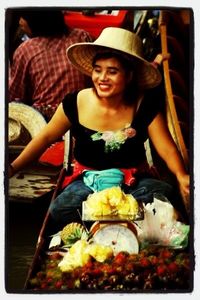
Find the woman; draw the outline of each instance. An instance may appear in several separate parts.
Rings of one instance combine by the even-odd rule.
[[[66,56],[66,48],[75,43],[81,42],[92,41],[90,34],[82,29],[69,29],[65,23],[63,14],[61,10],[25,9],[23,10],[17,10],[19,17],[19,23],[21,30],[29,37],[15,50],[10,70],[9,87],[9,101],[19,101],[32,106],[41,112],[47,121],[49,121],[61,101],[67,94],[92,85],[89,78],[74,68]]]
[[[181,157],[171,137],[162,114],[162,109],[159,85],[161,81],[161,76],[158,70],[151,64],[142,58],[141,49],[142,45],[138,36],[131,32],[120,28],[105,28],[95,43],[77,43],[68,48],[68,57],[74,65],[85,74],[91,75],[94,86],[69,95],[62,101],[52,119],[42,132],[33,140],[13,163],[10,169],[10,175],[20,170],[31,161],[38,158],[48,146],[70,129],[75,139],[74,156],[76,161],[75,166],[75,172],[71,178],[71,182],[51,205],[50,211],[54,219],[61,222],[73,219],[72,212],[81,206],[82,201],[95,190],[100,190],[111,185],[121,185],[126,193],[130,193],[137,199],[147,202],[152,200],[154,193],[160,193],[170,199],[172,192],[172,187],[168,184],[152,177],[146,161],[144,142],[149,137],[156,150],[171,171],[176,177],[182,191],[187,195],[189,194],[189,177],[185,170]],[[94,171],[98,174],[103,174],[103,186],[99,183]],[[113,179],[109,175],[113,173]]]

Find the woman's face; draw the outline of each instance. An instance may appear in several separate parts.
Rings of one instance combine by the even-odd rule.
[[[130,81],[130,73],[127,74],[126,70],[125,69],[121,63],[117,58],[113,57],[114,58],[103,58],[97,59],[95,63],[94,64],[92,74],[92,80],[96,89],[98,96],[107,98],[115,96],[119,96],[123,95],[128,82]]]
[[[23,18],[21,17],[19,20],[19,24],[22,30],[30,37],[31,37],[32,33],[27,21]]]

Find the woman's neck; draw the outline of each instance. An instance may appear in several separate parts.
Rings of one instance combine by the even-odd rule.
[[[93,91],[94,95],[101,106],[106,108],[110,108],[116,110],[120,109],[119,108],[128,106],[130,105],[127,105],[125,100],[124,99],[124,95],[121,94],[113,96],[114,97],[99,97],[99,96],[94,88]]]

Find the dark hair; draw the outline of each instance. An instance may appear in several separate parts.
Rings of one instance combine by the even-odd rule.
[[[98,51],[96,55],[94,57],[92,62],[92,66],[93,68],[96,62],[96,61],[103,58],[104,59],[115,58],[121,63],[125,70],[128,74],[132,72],[136,73],[137,71],[138,64],[136,60],[130,58],[126,55],[115,50],[105,49],[101,49],[103,50]],[[139,90],[137,82],[137,76],[133,75],[133,79],[129,82],[125,91],[125,100],[128,104],[132,104],[138,97],[139,93]]]
[[[61,10],[53,10],[33,9],[24,9],[19,12],[21,17],[25,19],[27,22],[31,30],[32,34],[33,37],[40,36],[54,36],[61,35],[68,32],[68,29],[66,24],[65,23],[63,14]]]

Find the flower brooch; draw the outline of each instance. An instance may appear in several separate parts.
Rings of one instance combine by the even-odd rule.
[[[94,141],[101,140],[101,139],[105,141],[105,152],[111,152],[117,150],[119,150],[122,144],[124,144],[127,139],[130,138],[134,137],[136,135],[136,131],[134,128],[130,127],[130,124],[126,124],[124,128],[120,130],[116,131],[110,131],[98,132],[92,135],[91,136],[92,140]]]

